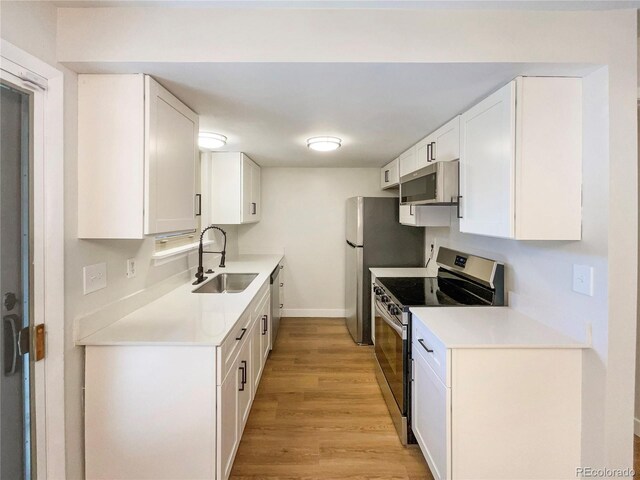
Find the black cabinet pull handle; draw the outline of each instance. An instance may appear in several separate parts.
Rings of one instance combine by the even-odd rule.
[[[201,216],[202,212],[202,195],[200,194],[196,194],[197,206],[197,210],[195,216]]]
[[[461,208],[460,210],[461,200],[463,197],[464,196],[459,195],[457,197],[457,217],[458,219],[462,219],[463,217],[461,214]]]
[[[384,179],[385,177],[385,183],[388,183],[389,181],[389,170],[385,170]]]
[[[410,205],[409,208],[410,206],[409,214],[412,216],[414,216],[414,205]]]
[[[251,213],[254,215],[257,213],[257,204],[254,202],[251,203],[252,209]]]
[[[244,364],[238,368],[241,372],[241,384],[239,390],[240,391],[244,391],[244,389],[246,382],[246,361],[242,361],[241,363]]]
[[[436,142],[431,142],[430,147],[431,145],[430,152],[430,161],[434,161],[436,160],[434,151],[436,147]]]
[[[428,143],[426,149],[427,162],[431,162],[432,161],[431,154],[432,143]]]
[[[242,328],[242,332],[239,337],[236,338],[237,341],[238,339],[238,341],[242,339],[247,330],[246,328]]]
[[[433,350],[428,348],[424,342],[423,339],[418,339],[418,341],[425,350],[429,353],[433,353]]]
[[[268,321],[268,317],[267,315],[263,315],[262,317],[263,323],[262,331],[262,335],[264,335],[267,333],[268,329],[268,324],[267,319]]]

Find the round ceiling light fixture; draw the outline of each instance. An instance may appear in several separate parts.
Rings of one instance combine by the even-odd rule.
[[[208,132],[200,132],[198,138],[198,144],[201,149],[208,150],[216,149],[221,147],[225,145],[227,141],[227,137],[221,134],[214,133]]]
[[[331,151],[338,149],[341,145],[342,140],[340,138],[328,136],[319,136],[307,139],[307,144],[308,148],[318,151],[324,152]]]

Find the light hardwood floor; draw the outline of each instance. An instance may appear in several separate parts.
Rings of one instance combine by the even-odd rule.
[[[400,443],[375,378],[372,347],[358,347],[353,342],[342,319],[283,318],[274,350],[270,354],[233,467],[231,479],[392,479],[433,480],[427,465],[417,446],[405,448]]]

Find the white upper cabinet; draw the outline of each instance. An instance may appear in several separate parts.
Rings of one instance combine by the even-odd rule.
[[[245,154],[241,152],[211,152],[201,154],[201,171],[203,200],[203,221],[205,225],[212,224],[241,224],[258,222],[261,218],[261,168]]]
[[[197,140],[198,130],[198,116],[150,76],[141,74],[120,75],[79,75],[78,84],[78,237],[83,238],[141,238],[145,235],[195,229],[195,177],[198,154]]]
[[[429,153],[431,161],[450,161],[460,159],[460,116],[456,116],[429,136],[431,145]]]
[[[399,158],[399,164],[400,178],[416,170],[416,146],[413,146],[401,154]]]
[[[399,159],[397,158],[390,162],[381,169],[381,188],[385,189],[398,186],[399,182]]]
[[[428,227],[450,227],[450,218],[452,210],[451,206],[426,206],[404,205],[400,205],[399,214],[399,223],[409,226]]]
[[[519,77],[463,114],[460,119],[461,142],[460,169],[460,232],[524,240],[579,240],[581,236],[581,132],[582,128],[581,81],[575,78]]]
[[[450,161],[459,159],[460,155],[460,116],[457,116],[445,124],[416,144],[415,148],[416,156],[414,170],[418,170],[434,162],[443,161]],[[408,170],[407,173],[412,173]]]

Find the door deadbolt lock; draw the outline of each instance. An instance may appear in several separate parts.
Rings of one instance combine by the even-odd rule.
[[[17,303],[17,298],[14,292],[9,292],[4,295],[3,302],[4,306],[8,312],[14,309]]]

